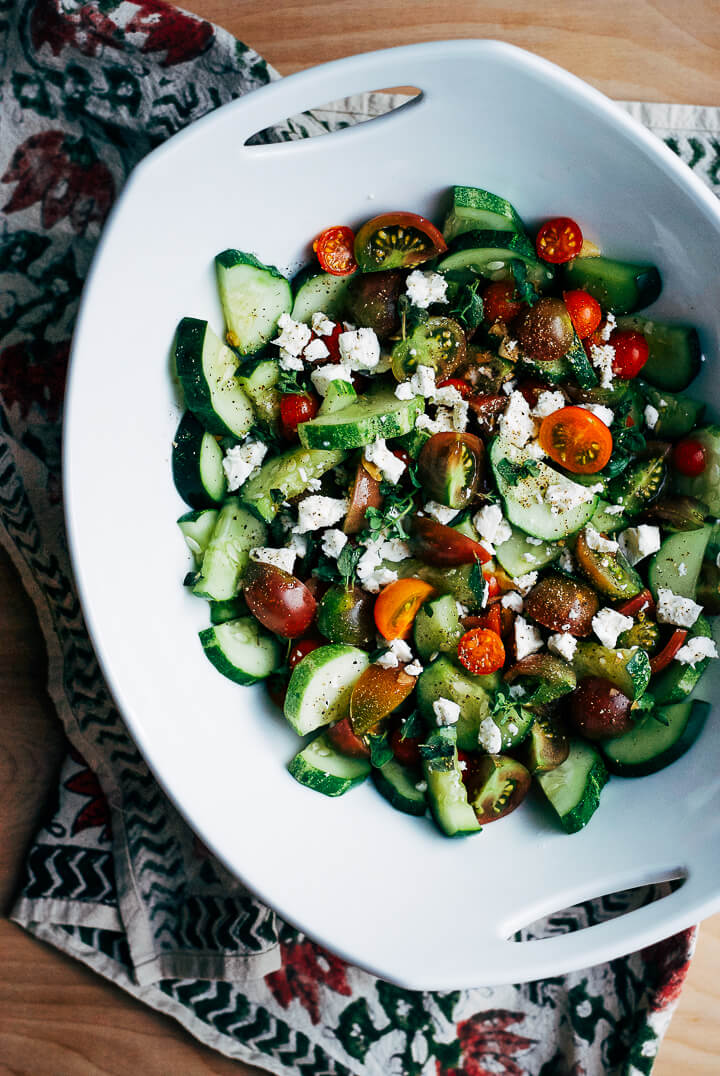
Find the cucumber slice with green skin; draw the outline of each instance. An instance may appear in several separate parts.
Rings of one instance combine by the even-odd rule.
[[[287,768],[292,777],[301,784],[313,790],[332,797],[342,795],[356,785],[365,781],[372,769],[368,760],[345,756],[336,750],[324,733],[320,733],[290,761]]]
[[[279,319],[283,313],[289,313],[293,305],[292,291],[289,282],[275,267],[263,264],[254,255],[229,248],[216,256],[215,265],[219,295],[225,318],[227,341],[245,355],[253,354],[262,348],[275,336]]]
[[[602,306],[616,314],[630,314],[651,304],[659,297],[663,286],[660,275],[655,265],[633,263],[600,256],[596,257],[579,257],[565,264],[562,268],[563,291],[581,289],[590,293]]]
[[[496,547],[495,558],[502,568],[512,577],[518,577],[551,564],[561,555],[563,549],[559,545],[543,542],[539,545],[529,540],[527,534],[513,526],[513,533],[511,537]]]
[[[175,360],[177,372],[184,392],[186,406],[198,419],[207,432],[241,439],[251,429],[255,420],[253,407],[236,374],[237,359],[233,352],[216,336],[206,321],[186,317],[179,323],[175,340]]]
[[[373,767],[372,778],[377,789],[392,806],[405,813],[416,816],[422,816],[426,813],[427,805],[427,798],[426,791],[418,789],[417,785],[421,783],[415,773],[403,766],[395,760],[391,760],[378,769]]]
[[[617,686],[622,693],[632,700],[640,698],[647,689],[651,674],[649,658],[644,650],[624,648],[611,649],[591,641],[579,641],[572,662],[578,681],[586,677],[597,677],[607,679]]]
[[[580,337],[575,332],[573,344],[564,357],[571,369],[575,380],[581,389],[591,389],[598,385],[598,377],[586,353]]]
[[[240,496],[244,506],[262,520],[269,523],[276,517],[283,502],[298,496],[307,490],[311,479],[318,478],[341,462],[345,457],[344,452],[293,448],[282,454],[271,458],[261,466],[260,470],[243,484]]]
[[[684,701],[695,688],[712,658],[703,658],[693,666],[674,661],[661,672],[653,678],[650,690],[656,706],[666,706]],[[698,637],[713,638],[709,622],[701,615],[688,633],[686,644],[693,638]]]
[[[244,617],[210,627],[201,631],[199,637],[205,654],[218,671],[234,682],[243,685],[249,685],[267,677],[280,666],[282,658],[280,643],[274,637],[262,631],[258,622],[252,617]]]
[[[248,563],[250,549],[266,545],[266,527],[232,497],[221,509],[203,557],[202,565],[193,589],[194,595],[216,601],[234,598],[237,594],[242,574]]]
[[[710,514],[714,516],[720,516],[720,425],[710,425],[693,431],[693,439],[699,441],[705,451],[705,468],[701,476],[689,477],[675,473],[673,479],[674,489],[679,493],[695,497],[706,505]]]
[[[702,350],[696,329],[688,325],[673,325],[652,321],[641,316],[618,318],[618,328],[630,329],[643,333],[648,344],[649,357],[642,369],[642,379],[662,390],[679,392],[686,388],[699,372],[702,364]]]
[[[238,379],[251,402],[257,417],[267,428],[274,431],[278,426],[280,411],[280,393],[277,388],[280,373],[278,363],[273,360],[252,360],[242,365],[238,371]]]
[[[658,389],[648,383],[640,386],[646,401],[657,409],[659,417],[653,430],[653,436],[672,439],[683,437],[700,424],[705,408],[705,404],[685,396]]]
[[[445,219],[442,232],[448,244],[458,236],[469,231],[487,231],[512,232],[524,234],[524,225],[515,208],[505,199],[483,189],[463,186],[454,186],[452,190],[453,204]]]
[[[455,599],[472,610],[480,609],[485,601],[486,586],[481,569],[475,565],[464,565],[453,568],[444,568],[426,564],[414,558],[408,558],[400,562],[383,561],[381,566],[397,573],[399,578],[417,577],[434,586],[440,593],[453,595]]]
[[[464,233],[454,240],[448,254],[438,263],[437,270],[442,273],[450,273],[466,276],[478,275],[493,280],[513,280],[511,261],[521,261],[526,265],[528,278],[531,282],[541,286],[552,280],[554,275],[550,267],[538,260],[533,247],[524,235],[511,231],[474,230]]]
[[[618,513],[609,511],[610,508],[614,507],[610,502],[599,498],[595,512],[590,521],[590,525],[594,527],[600,534],[608,535],[626,528],[629,524],[627,516],[622,512]]]
[[[651,592],[656,600],[659,588],[668,588],[674,593],[686,598],[695,599],[697,583],[706,549],[712,530],[711,526],[707,524],[698,530],[676,532],[669,535],[663,540],[660,550],[652,556],[648,570],[648,581]]]
[[[599,805],[601,789],[608,780],[608,771],[600,753],[586,741],[572,740],[567,759],[552,771],[537,775],[536,779],[558,816],[565,831],[570,834],[577,832],[587,824]]]
[[[457,645],[465,630],[460,623],[455,597],[448,595],[444,595],[427,602],[422,606],[415,619],[413,627],[413,633],[415,648],[421,660],[427,661],[433,653],[457,653]]]
[[[222,501],[227,490],[227,482],[222,463],[224,454],[218,443],[212,435],[206,432],[200,423],[191,412],[186,412],[181,419],[173,441],[172,464],[173,478],[177,491],[186,503],[196,509],[207,508]]]
[[[472,539],[474,541],[480,541],[480,536],[472,521],[472,510],[463,510],[449,525],[456,531],[461,534]]]
[[[573,380],[573,371],[567,357],[563,356],[558,359],[547,361],[537,361],[524,354],[518,358],[517,368],[519,372],[524,375],[538,378],[551,385],[566,385]],[[514,370],[512,375],[508,374],[508,378],[514,375]]]
[[[243,597],[240,594],[238,597],[220,601],[209,601],[210,621],[212,625],[219,625],[239,618],[247,613],[247,607]]]
[[[505,506],[505,514],[509,521],[527,534],[551,542],[574,533],[587,523],[597,508],[597,494],[574,507],[554,513],[547,499],[547,491],[549,486],[560,486],[580,490],[579,485],[543,463],[533,459],[533,473],[513,483],[503,476],[499,467],[501,461],[506,458],[512,463],[523,464],[531,459],[526,454],[498,437],[492,443],[490,449],[490,460],[497,485]]]
[[[406,401],[397,399],[392,389],[384,388],[359,400],[342,411],[317,417],[298,426],[298,432],[301,443],[307,448],[345,450],[362,447],[381,438],[388,439],[408,433],[413,429],[416,419],[424,411],[424,400],[418,396]]]
[[[320,415],[332,414],[344,410],[351,405],[356,403],[358,398],[356,392],[351,383],[343,380],[336,380],[331,382],[328,386],[325,397],[319,411]]]
[[[369,665],[368,655],[359,648],[344,644],[330,644],[318,648],[301,659],[292,671],[284,705],[284,714],[289,723],[300,736],[348,716],[350,697],[354,684]]]
[[[217,509],[204,509],[186,513],[177,520],[178,525],[185,539],[187,545],[194,558],[196,566],[200,564],[217,521],[219,513]]]
[[[354,274],[343,276],[332,275],[323,271],[316,265],[310,265],[301,270],[293,279],[292,284],[294,295],[291,315],[294,320],[305,323],[310,323],[313,313],[322,312],[331,320],[337,321],[341,319],[346,307],[348,285]]]
[[[440,698],[446,698],[460,705],[460,717],[455,727],[458,746],[463,750],[476,750],[478,746],[478,733],[481,722],[488,717],[499,678],[495,673],[484,676],[475,676],[458,667],[447,656],[441,656],[426,667],[418,679],[416,691],[417,706],[421,714],[431,726],[437,723],[432,704]]]
[[[431,755],[422,759],[427,789],[427,796],[432,815],[440,830],[448,837],[459,837],[468,836],[481,831],[476,815],[467,798],[467,793],[459,766],[457,747],[454,741],[454,729],[441,729],[429,736],[420,753]]]
[[[657,772],[678,759],[695,743],[703,727],[710,710],[710,705],[706,702],[688,700],[657,709],[659,720],[650,712],[632,729],[621,736],[603,741],[600,745],[611,773],[624,777],[641,777]]]

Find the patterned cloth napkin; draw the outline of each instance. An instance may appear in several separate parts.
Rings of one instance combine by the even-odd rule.
[[[287,926],[261,905],[206,852],[155,783],[112,705],[86,633],[72,580],[63,531],[59,466],[63,389],[71,333],[81,287],[107,212],[134,164],[156,144],[213,108],[278,77],[255,52],[218,28],[156,0],[86,2],[73,0],[0,0],[0,536],[36,606],[49,655],[49,691],[72,744],[62,769],[57,794],[27,859],[24,883],[12,917],[29,931],[77,958],[158,1010],[171,1014],[201,1040],[230,1056],[287,1076],[487,1076],[588,1076],[649,1073],[683,981],[694,942],[693,930],[605,966],[532,984],[433,994],[403,991],[348,965]],[[720,194],[720,110],[631,103],[627,109],[661,137]],[[368,94],[288,122],[265,135],[268,140],[290,139],[339,128],[385,110],[394,102]],[[528,931],[526,936],[556,933],[605,919],[662,895],[664,887],[651,887],[571,909]]]

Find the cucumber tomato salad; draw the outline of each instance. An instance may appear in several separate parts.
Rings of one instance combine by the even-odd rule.
[[[178,522],[196,563],[184,584],[209,604],[209,626],[199,633],[204,652],[220,673],[241,685],[263,680],[301,740],[287,769],[300,784],[333,797],[370,778],[391,806],[413,815],[430,814],[444,835],[469,835],[519,807],[534,780],[567,833],[582,828],[597,808],[609,772],[628,778],[652,773],[676,760],[696,739],[709,707],[691,696],[716,650],[707,616],[720,611],[720,429],[703,422],[703,404],[685,393],[703,361],[696,331],[689,325],[658,323],[641,313],[662,291],[657,267],[621,261],[605,253],[570,218],[552,218],[531,234],[509,201],[479,188],[452,188],[442,229],[412,212],[382,213],[354,231],[331,226],[314,240],[312,262],[291,280],[253,254],[229,248],[216,257],[217,282],[225,320],[224,340],[205,321],[185,317],[177,330],[174,356],[187,407],[173,443],[173,476],[189,509]]]

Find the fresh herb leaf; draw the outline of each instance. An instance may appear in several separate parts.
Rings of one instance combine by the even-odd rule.
[[[369,734],[367,737],[371,758],[371,763],[375,768],[380,768],[393,759],[393,753],[388,742],[386,734]]]
[[[344,547],[337,559],[337,571],[343,578],[346,585],[349,585],[354,576],[358,563],[364,551],[361,545],[352,545],[349,541]]]
[[[279,374],[277,384],[277,390],[283,394],[303,394],[307,392],[307,386],[306,379],[302,380],[305,374],[305,370],[286,370],[279,366]]]
[[[400,737],[402,741],[409,738],[416,738],[424,735],[426,728],[426,724],[419,711],[414,709],[405,719],[400,730]]]
[[[312,575],[324,581],[334,583],[338,583],[341,578],[338,568],[334,561],[328,558],[321,558],[312,570]]]
[[[536,460],[528,460],[518,464],[505,458],[496,463],[496,469],[503,479],[510,484],[514,485],[523,478],[539,474],[539,466]]]
[[[510,261],[510,268],[515,281],[515,290],[520,300],[531,306],[538,301],[539,297],[533,285],[527,278],[527,268],[526,263],[518,259],[514,259]]]
[[[479,277],[468,284],[461,284],[452,303],[449,307],[449,314],[461,323],[467,330],[474,331],[482,322],[484,310],[482,297],[477,293],[481,282]]]

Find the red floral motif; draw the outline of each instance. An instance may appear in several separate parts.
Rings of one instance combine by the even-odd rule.
[[[308,1013],[313,1024],[317,1025],[321,1021],[320,1000],[320,987],[324,986],[342,996],[350,996],[352,992],[346,978],[346,965],[337,957],[321,949],[308,940],[304,939],[288,945],[281,944],[282,968],[266,976],[265,980],[278,1003],[287,1009],[294,998],[298,1000]]]
[[[87,4],[72,11],[64,11],[61,0],[36,0],[31,12],[29,23],[31,40],[35,51],[47,44],[54,55],[58,56],[66,45],[73,46],[84,55],[95,57],[102,45],[122,48],[121,32],[115,23],[98,9],[98,4]]]
[[[82,235],[91,222],[103,223],[114,197],[115,191],[113,178],[106,165],[96,158],[87,141],[70,139],[62,130],[50,130],[31,136],[17,148],[2,179],[2,183],[17,183],[17,187],[4,208],[7,213],[17,212],[40,202],[42,206],[41,219],[43,228],[48,229],[65,217],[69,218],[73,231]]]
[[[144,53],[165,52],[165,57],[160,63],[160,67],[168,67],[178,63],[189,61],[204,52],[212,41],[214,34],[214,27],[208,22],[200,20],[159,0],[146,0],[139,4],[138,9],[127,24],[125,33],[142,33],[146,35],[140,51]]]
[[[19,405],[21,417],[27,418],[33,404],[51,421],[57,421],[61,413],[70,342],[50,343],[39,341],[11,345],[0,352],[0,393],[7,408]]]
[[[462,1068],[445,1070],[440,1062],[436,1062],[437,1076],[523,1076],[526,1070],[514,1060],[514,1056],[534,1045],[534,1041],[507,1029],[512,1024],[520,1024],[526,1017],[526,1013],[504,1010],[487,1010],[457,1024],[457,1035],[462,1055]]]
[[[660,1011],[675,1003],[678,999],[688,971],[696,927],[692,927],[644,949],[641,953],[642,958],[648,968],[655,975],[657,986],[651,998],[650,1007],[652,1011]]]
[[[109,840],[111,832],[111,818],[108,804],[97,778],[80,754],[72,748],[70,753],[73,760],[86,767],[77,772],[64,783],[64,787],[78,795],[89,797],[90,801],[78,814],[74,820],[71,833],[74,835],[88,828],[102,827],[101,839]]]

